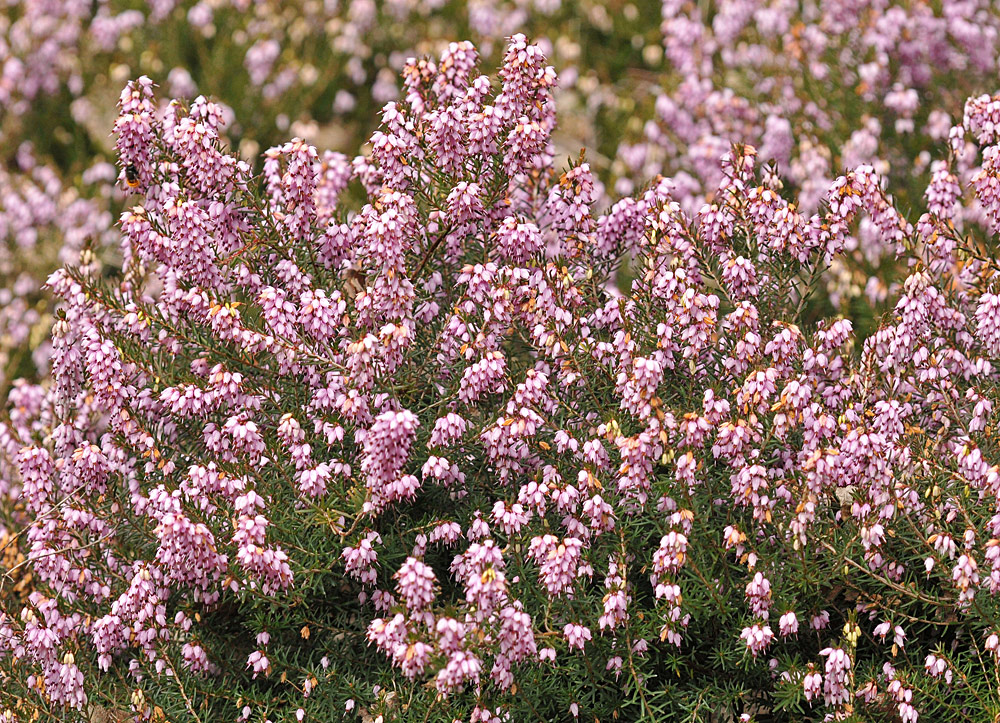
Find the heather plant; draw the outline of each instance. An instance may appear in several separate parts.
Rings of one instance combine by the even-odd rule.
[[[563,167],[554,150],[556,76],[539,48],[514,35],[496,79],[479,74],[476,49],[467,42],[405,65],[402,100],[385,105],[367,157],[348,163],[297,139],[269,149],[256,167],[224,147],[225,109],[204,97],[159,107],[149,78],[136,79],[122,92],[115,129],[121,184],[134,183],[142,201],[121,216],[122,272],[107,271],[93,253],[51,275],[47,286],[62,300],[52,330],[51,383],[16,386],[3,436],[5,477],[18,484],[23,530],[18,538],[35,585],[24,604],[8,603],[0,615],[0,663],[8,720],[126,715],[141,720],[726,720],[991,720],[998,715],[1000,491],[992,417],[1000,327],[994,237],[960,211],[978,205],[989,224],[997,223],[998,98],[973,97],[936,166],[923,213],[912,226],[894,205],[874,167],[862,165],[834,180],[815,212],[804,214],[750,144],[729,147],[720,161],[712,203],[692,214],[678,200],[677,182],[664,178],[596,213],[597,185],[585,157]],[[848,318],[812,321],[806,310],[862,223],[910,270],[892,314],[859,346]],[[613,283],[626,261],[636,278],[624,289]],[[982,147],[979,163],[964,136]]]
[[[45,276],[85,244],[110,265],[118,263],[108,222],[132,202],[112,188],[107,127],[113,121],[111,101],[126,78],[147,74],[172,96],[190,101],[203,93],[223,107],[222,138],[252,164],[263,156],[258,151],[298,135],[317,147],[354,154],[372,131],[382,104],[399,98],[398,72],[409,55],[439,51],[454,37],[472,37],[491,66],[499,59],[504,37],[515,31],[533,34],[569,78],[557,95],[564,122],[553,144],[565,154],[586,145],[595,179],[595,204],[602,210],[612,203],[603,183],[625,196],[663,174],[675,179],[674,198],[690,216],[710,203],[720,180],[718,158],[735,142],[757,146],[762,163],[808,216],[815,212],[832,180],[857,165],[870,165],[890,183],[898,208],[912,223],[919,217],[936,150],[960,115],[965,99],[993,89],[1000,13],[988,2],[795,3],[768,1],[600,3],[540,0],[414,2],[410,0],[350,2],[224,0],[90,3],[77,0],[10,0],[0,21],[0,151],[11,172],[1,183],[0,212],[0,241],[14,261],[0,272],[0,293],[11,298],[0,337],[0,385],[45,374],[46,348],[38,346],[53,318],[38,289]],[[906,271],[865,218],[852,232],[806,312],[811,323],[838,312],[852,318],[863,340],[899,294]],[[59,211],[38,239],[16,233],[24,221],[77,201],[93,209],[85,216]],[[625,266],[616,281],[627,288],[633,270]],[[980,210],[973,204],[960,210],[973,223]],[[974,168],[953,169],[967,186]]]

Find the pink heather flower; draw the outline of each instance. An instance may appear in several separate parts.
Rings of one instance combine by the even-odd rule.
[[[607,213],[598,218],[595,236],[596,247],[594,255],[602,259],[624,250],[634,252],[645,229],[644,213],[647,209],[645,204],[633,198],[624,198],[611,206]]]
[[[975,136],[980,145],[991,145],[1000,141],[1000,98],[983,94],[975,98],[968,98],[964,110],[964,127]]]
[[[504,387],[504,377],[506,370],[506,361],[502,352],[498,351],[486,352],[482,359],[466,369],[461,380],[459,390],[459,399],[467,404],[471,404],[487,393],[499,393]]]
[[[714,592],[744,598],[753,618],[739,636],[755,659],[772,644],[773,577],[791,574],[790,557],[839,525],[880,580],[902,584],[913,565],[948,575],[973,624],[983,595],[1000,591],[1000,518],[990,507],[1000,488],[1000,472],[990,458],[995,365],[1000,349],[1000,298],[990,290],[989,258],[957,261],[970,227],[1000,224],[1000,98],[969,98],[962,126],[950,127],[954,109],[931,111],[919,131],[917,101],[953,75],[963,82],[994,72],[992,15],[959,5],[939,14],[876,8],[860,36],[849,3],[826,3],[803,23],[789,3],[722,3],[706,18],[689,4],[666,0],[660,49],[680,76],[655,98],[655,115],[608,166],[615,184],[630,191],[664,171],[644,192],[614,203],[582,160],[560,176],[553,158],[555,72],[522,34],[510,37],[497,85],[476,70],[477,52],[466,42],[406,63],[399,101],[391,72],[360,61],[383,57],[370,32],[383,13],[409,21],[407,3],[318,9],[315,28],[340,28],[356,56],[342,65],[346,78],[385,105],[367,157],[322,154],[298,139],[267,151],[260,185],[248,164],[225,150],[233,111],[203,98],[157,106],[147,77],[128,84],[115,126],[121,184],[143,199],[122,216],[123,278],[96,288],[111,221],[67,188],[22,145],[0,173],[0,229],[23,256],[51,237],[65,240],[65,261],[81,268],[49,277],[63,307],[33,361],[51,366],[51,383],[11,382],[7,425],[0,425],[0,492],[20,496],[30,572],[55,600],[33,593],[20,618],[0,615],[0,643],[31,670],[26,686],[82,711],[89,685],[67,650],[91,644],[101,671],[125,654],[135,676],[174,675],[157,648],[173,640],[187,671],[216,674],[193,612],[217,605],[223,595],[269,598],[292,587],[292,565],[313,577],[288,510],[272,508],[272,500],[297,494],[303,515],[345,536],[338,575],[359,588],[365,634],[407,682],[433,679],[437,693],[510,691],[525,665],[551,666],[557,650],[539,646],[541,630],[554,623],[571,652],[610,628],[607,670],[647,676],[648,641],[619,635],[630,619],[657,617],[660,639],[679,646],[688,621],[679,580],[704,515],[718,508],[726,560],[746,565],[747,575]],[[75,35],[108,53],[143,19],[138,12],[41,22],[35,2],[11,26],[0,99],[16,116],[27,99],[81,83],[54,54]],[[255,24],[237,58],[269,106],[313,83],[279,51],[288,38],[252,12]],[[793,29],[799,54],[788,67],[823,84],[846,79],[859,103],[891,113],[890,134],[874,114],[837,147],[837,108],[796,98],[775,49]],[[853,309],[858,294],[893,309],[854,359],[850,320],[797,327],[801,283],[829,267],[817,286],[822,307]],[[853,701],[850,651],[827,647],[800,675],[806,699],[840,707]],[[916,721],[914,661],[901,657],[855,690],[856,703],[894,706],[901,721]],[[37,288],[28,279],[0,293],[0,338],[34,347]],[[914,230],[886,190],[900,171],[931,177]],[[512,18],[481,2],[470,8],[469,26],[489,38],[504,35]],[[896,134],[949,143],[947,161],[896,153]],[[719,66],[766,68],[768,77],[737,92],[714,81]],[[928,455],[956,479],[924,494],[905,472],[926,466]],[[269,676],[279,640],[260,633],[245,674]],[[895,549],[900,527],[919,518],[933,551]],[[831,74],[828,57],[850,35],[863,63]],[[121,521],[145,523],[151,547],[122,552]],[[912,652],[926,643],[883,621],[874,634]],[[450,573],[460,589],[439,585],[428,558],[453,547]],[[950,660],[922,651],[926,676],[952,683]],[[82,176],[88,196],[115,178],[116,169],[94,167]],[[654,599],[632,598],[629,571],[650,573]],[[206,32],[219,9],[202,1],[186,17]],[[502,723],[505,703],[472,710],[475,723]],[[615,287],[618,265],[628,256],[638,261],[631,287]],[[578,598],[597,574],[605,579],[600,608]],[[801,621],[791,609],[777,618],[780,637],[796,636]],[[354,179],[368,197],[359,210],[340,201]],[[156,0],[147,19],[178,18],[171,0]],[[391,690],[368,682],[363,692],[371,709]],[[82,128],[92,112],[84,97],[69,110]],[[565,598],[553,620],[532,619],[557,597]],[[379,556],[397,566],[391,586],[379,574]],[[831,611],[806,618],[817,632],[829,628]],[[886,270],[919,261],[903,284]],[[998,633],[986,631],[985,650],[1000,658]],[[356,102],[346,89],[335,100],[338,114]],[[798,680],[768,655],[775,678]],[[906,440],[917,433],[937,441],[933,450]],[[521,14],[552,10],[552,0],[538,0]],[[306,672],[304,698],[319,683]],[[833,181],[834,162],[852,170]],[[194,88],[177,68],[175,85]]]
[[[746,643],[747,647],[755,658],[770,644],[774,637],[772,630],[768,625],[760,625],[755,623],[753,626],[744,628],[740,636]]]
[[[434,649],[422,641],[417,641],[408,645],[401,643],[396,645],[392,654],[394,663],[399,666],[404,675],[411,681],[423,675]]]
[[[735,549],[736,555],[741,555],[745,549],[743,543],[746,542],[746,535],[736,527],[731,525],[727,525],[723,532],[725,549]]]
[[[906,635],[904,630],[900,625],[893,626],[888,622],[883,622],[874,628],[874,634],[884,641],[891,630],[894,636],[894,643],[900,647],[904,647]]]
[[[371,499],[364,504],[374,513],[381,512],[390,503],[413,496],[420,483],[414,476],[401,474],[401,469],[408,456],[414,435],[419,422],[413,413],[405,410],[398,412],[385,412],[376,418],[373,425],[362,437],[364,452],[361,467],[366,475],[366,483]]]
[[[467,538],[471,541],[484,539],[490,535],[490,529],[488,524],[481,518],[481,513],[477,510],[474,514],[473,520],[467,532]]]
[[[587,642],[592,640],[592,634],[588,627],[573,623],[569,623],[564,628],[563,633],[569,647],[583,650]]]
[[[590,521],[590,528],[599,534],[603,532],[609,532],[615,528],[615,518],[614,509],[599,495],[595,495],[583,503],[583,513]]]
[[[646,358],[638,357],[633,360],[631,376],[624,371],[618,374],[618,384],[621,390],[622,401],[619,408],[629,411],[641,419],[648,419],[652,414],[652,407],[650,402],[655,395],[658,387],[663,377],[663,369],[659,361],[654,358]]]
[[[623,624],[629,619],[628,606],[631,600],[631,596],[627,594],[627,583],[620,571],[620,561],[613,560],[609,562],[609,570],[605,582],[605,587],[608,591],[604,597],[604,611],[598,620],[601,631],[607,628],[614,629]]]
[[[356,547],[346,547],[342,553],[347,573],[364,584],[374,584],[376,576],[375,565],[377,558],[377,553],[374,548],[374,544],[381,544],[382,540],[378,533],[369,532]]]
[[[984,645],[985,649],[992,653],[994,657],[1000,659],[1000,633],[990,633],[986,638]]]
[[[766,469],[760,465],[754,464],[742,468],[732,476],[732,495],[739,505],[752,505],[755,510],[755,517],[759,519],[762,515],[757,512],[769,507],[770,501],[766,494],[769,486]]]
[[[347,187],[352,174],[352,169],[349,159],[344,154],[325,150],[317,162],[316,175],[316,218],[317,226],[326,227],[328,234],[331,228],[341,229],[334,217],[340,195]]]
[[[87,697],[83,687],[84,681],[83,673],[75,664],[75,659],[71,653],[67,653],[63,658],[63,662],[56,667],[52,666],[46,673],[46,693],[54,702],[80,710],[87,704]]]
[[[241,566],[260,580],[261,588],[265,593],[287,589],[293,581],[287,553],[280,548],[264,547],[266,529],[270,523],[262,514],[254,516],[244,515],[239,518],[232,540],[237,547],[237,560]]]
[[[204,648],[200,644],[186,643],[182,649],[183,666],[197,674],[211,674],[217,672],[217,667],[211,663]]]
[[[810,618],[810,626],[817,631],[825,629],[829,624],[830,618],[829,611],[823,610]]]
[[[949,148],[960,158],[965,155],[967,144],[965,140],[965,129],[960,125],[955,125],[949,130],[948,137]]]
[[[500,645],[500,654],[497,661],[500,668],[505,668],[507,660],[514,663],[536,656],[537,649],[531,617],[521,608],[521,604],[517,601],[505,606],[499,611],[500,625],[500,631],[498,637]],[[508,670],[495,668],[491,676],[504,688],[509,688],[513,680]]]
[[[817,697],[821,694],[823,681],[823,676],[818,672],[811,672],[806,675],[803,680],[803,687],[806,700],[810,701]]]
[[[543,240],[536,225],[530,222],[522,222],[513,216],[507,216],[503,220],[496,232],[496,244],[501,255],[507,260],[516,264],[523,264],[541,250],[543,246]]]
[[[553,186],[540,213],[550,228],[558,233],[567,233],[590,236],[595,228],[592,216],[591,207],[595,201],[595,182],[588,163],[581,163],[571,168],[561,176],[558,184]],[[556,248],[566,249],[566,243],[561,243]]]
[[[325,495],[327,490],[327,482],[331,477],[331,471],[329,466],[325,463],[321,463],[314,468],[302,470],[296,474],[296,480],[298,487],[302,494],[311,497],[319,497]]]
[[[501,112],[492,105],[484,105],[480,110],[476,110],[468,114],[469,137],[469,152],[475,154],[491,154],[497,152],[497,141],[505,122]]]
[[[454,522],[443,522],[436,525],[429,534],[428,541],[432,543],[440,542],[447,546],[455,545],[461,536],[461,526]]]
[[[299,311],[298,324],[311,338],[322,342],[335,338],[342,329],[341,320],[347,309],[346,303],[337,291],[328,296],[324,290],[307,290],[301,294],[298,307]]]
[[[448,459],[434,455],[430,455],[427,459],[421,471],[423,479],[433,479],[438,481],[442,484],[447,487],[454,484],[461,485],[465,479],[464,473],[459,469],[457,465],[451,463]]]
[[[435,680],[436,688],[443,693],[450,693],[460,688],[467,682],[477,683],[483,665],[478,657],[465,651],[456,651],[451,653],[445,666],[438,673]]]
[[[437,419],[431,434],[430,446],[448,447],[453,442],[461,438],[467,428],[467,422],[460,416],[450,411],[448,414]]]
[[[606,670],[610,671],[614,669],[616,680],[620,677],[621,672],[624,662],[621,656],[616,655],[610,658],[606,664]]]
[[[522,115],[517,120],[507,138],[506,145],[507,150],[503,160],[506,166],[513,168],[528,168],[536,163],[541,163],[538,159],[547,149],[549,144],[549,123],[533,119]]]
[[[481,198],[482,190],[479,184],[462,181],[457,184],[449,194],[447,199],[449,214],[456,224],[465,224],[473,222],[483,214],[484,210]]]
[[[414,133],[413,122],[396,102],[390,101],[382,108],[382,126],[372,134],[370,141],[372,148],[372,158],[376,163],[371,169],[373,176],[380,177],[387,188],[407,190],[414,170],[407,158],[421,156],[421,151]],[[379,185],[375,183],[370,187],[374,190]]]
[[[526,513],[523,507],[519,502],[509,506],[502,501],[498,500],[495,504],[493,510],[493,519],[496,524],[503,528],[505,534],[510,536],[518,532],[529,520],[531,515],[530,511]]]
[[[151,492],[150,514],[158,523],[154,533],[160,542],[156,558],[168,572],[169,577],[175,581],[209,592],[228,568],[227,558],[216,551],[215,539],[210,529],[202,522],[195,523],[181,511],[179,500],[173,496],[168,496],[161,486]]]
[[[451,42],[443,52],[438,67],[438,71],[433,84],[433,91],[439,103],[445,104],[455,98],[463,97],[469,85],[472,74],[478,63],[478,52],[473,44],[469,41]]]
[[[406,640],[408,633],[406,620],[402,613],[398,613],[390,619],[376,618],[369,624],[366,635],[370,643],[374,643],[380,650],[389,654]]]
[[[549,490],[548,485],[544,481],[540,486],[536,481],[532,481],[524,485],[522,485],[518,492],[518,502],[526,509],[534,512],[540,515],[544,515],[546,510]],[[553,476],[557,476],[558,472],[553,467],[546,468],[546,473],[551,472]]]
[[[55,472],[55,466],[50,454],[44,448],[24,447],[18,452],[17,463],[23,486],[23,495],[29,510],[40,513],[50,508],[55,501],[49,502],[54,490],[53,483],[53,476]]]
[[[148,77],[142,76],[138,80],[128,83],[121,95],[119,102],[120,114],[115,124],[116,146],[122,166],[118,179],[123,188],[127,188],[126,170],[130,167],[134,170],[138,188],[142,193],[148,188],[152,178],[152,157],[154,133],[153,125],[155,112],[153,101],[153,83]]]
[[[770,406],[769,402],[777,392],[776,383],[778,372],[773,366],[768,369],[751,374],[745,381],[737,396],[737,402],[743,409],[755,409],[759,414]]]
[[[1000,295],[985,293],[980,298],[975,314],[977,322],[977,335],[992,356],[1000,358]]]
[[[416,220],[416,209],[411,197],[401,192],[384,187],[371,204],[366,205],[354,219],[352,234],[359,244],[359,251],[374,268],[389,269],[400,271],[404,268],[404,255],[412,242]],[[387,278],[385,283],[394,283],[391,278]]]
[[[270,674],[271,668],[270,662],[264,653],[258,650],[250,654],[247,663],[247,667],[253,669],[253,677],[256,678],[258,674],[262,673],[266,675]]]
[[[446,173],[460,175],[468,149],[463,132],[466,128],[464,110],[460,104],[440,107],[424,115],[427,127],[427,140],[439,168]]]
[[[991,400],[985,397],[978,395],[974,390],[970,389],[966,395],[967,399],[975,402],[970,420],[967,427],[969,432],[978,432],[983,431],[986,427],[993,410],[993,404]]]
[[[947,165],[937,161],[932,174],[931,181],[925,193],[927,204],[928,212],[942,219],[950,219],[954,217],[960,201],[961,191],[957,178],[953,175]]]
[[[759,291],[757,283],[757,270],[751,261],[741,256],[734,258],[726,258],[722,263],[722,279],[731,297],[736,300],[755,297]]]
[[[622,461],[617,482],[618,492],[640,507],[646,504],[654,462],[663,454],[660,438],[645,431],[631,437],[619,435],[615,440]]]
[[[425,609],[434,599],[436,579],[434,573],[429,566],[412,557],[408,557],[394,576],[397,584],[397,589],[408,609],[415,612]]]
[[[683,565],[685,561],[688,541],[684,535],[672,530],[671,532],[661,538],[659,547],[653,556],[654,571],[660,575],[676,573]]]
[[[493,540],[487,540],[483,543],[472,543],[466,552],[456,557],[452,564],[452,572],[464,582],[466,601],[477,608],[479,616],[489,615],[507,600],[507,589],[508,585],[505,573],[506,566],[502,553]]]
[[[762,573],[757,572],[751,581],[747,584],[745,592],[749,604],[754,615],[766,620],[768,617],[768,612],[771,602],[771,590],[769,581],[764,577]]]
[[[826,657],[823,694],[827,705],[839,705],[847,702],[851,696],[848,687],[850,671],[852,664],[850,657],[844,650],[837,648],[826,648],[820,651],[820,655]]]
[[[933,654],[928,654],[925,660],[925,670],[929,676],[936,678],[944,677],[946,683],[950,685],[952,681],[953,675],[952,671],[949,666],[948,661],[943,658],[938,657]]]
[[[467,627],[453,618],[443,617],[437,620],[435,628],[437,638],[437,642],[439,649],[445,652],[449,652],[460,649],[466,632]]]
[[[977,565],[974,558],[964,554],[958,558],[952,572],[952,579],[959,592],[959,605],[966,605],[970,604],[975,595],[980,579]]]
[[[982,150],[983,162],[981,169],[973,176],[971,184],[993,231],[995,231],[1000,220],[1000,170],[1000,146],[991,145],[986,147]]]
[[[583,543],[579,538],[567,537],[561,541],[552,535],[533,537],[527,553],[540,566],[539,577],[551,597],[558,597],[565,593],[572,595],[572,589],[577,577]]]
[[[916,723],[919,717],[918,712],[909,701],[910,696],[912,696],[912,689],[905,689],[905,693],[900,693],[901,696],[907,696],[904,700],[898,704],[898,712],[900,716],[901,723]]]
[[[883,672],[888,682],[886,686],[886,691],[898,704],[898,710],[901,720],[907,723],[916,723],[919,717],[918,713],[911,703],[913,696],[913,690],[905,686],[901,680],[896,677],[896,672],[890,663],[886,662],[883,667]]]
[[[244,415],[238,415],[228,418],[221,429],[211,423],[205,427],[204,438],[206,446],[219,454],[225,459],[234,459],[238,455],[244,456],[252,463],[256,463],[261,457],[266,445],[256,422]]]
[[[783,637],[797,634],[799,626],[799,621],[794,611],[788,611],[779,618],[779,634]]]
[[[187,176],[187,183],[197,192],[207,194],[225,189],[232,190],[237,183],[247,181],[250,172],[249,165],[224,152],[221,148],[220,134],[226,125],[224,112],[221,106],[200,96],[193,101],[187,114],[182,114],[180,104],[172,104],[168,107],[164,124],[164,141],[181,159],[181,164]],[[237,229],[230,226],[221,240],[225,241],[225,235],[232,236]],[[167,198],[168,204],[178,201],[172,195]]]
[[[721,251],[726,248],[726,243],[732,235],[734,226],[734,220],[728,208],[722,208],[717,204],[705,204],[698,213],[703,237],[707,245],[714,251]]]
[[[499,74],[502,81],[502,91],[497,103],[503,117],[509,121],[526,112],[536,113],[548,97],[548,92],[555,84],[555,74],[552,68],[544,65],[545,57],[538,45],[530,45],[523,34],[515,34],[510,39]]]

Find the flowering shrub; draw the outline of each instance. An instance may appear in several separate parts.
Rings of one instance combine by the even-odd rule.
[[[107,279],[91,256],[50,276],[48,285],[62,301],[53,329],[51,385],[18,387],[1,441],[21,485],[26,562],[37,585],[24,606],[0,613],[0,673],[13,700],[6,719],[127,713],[140,720],[573,720],[764,719],[991,720],[1000,710],[995,680],[1000,649],[1000,483],[991,417],[1000,339],[995,269],[1000,98],[972,98],[927,190],[926,212],[912,225],[896,208],[873,167],[862,165],[833,181],[813,213],[802,212],[749,145],[733,145],[720,160],[711,202],[690,213],[678,201],[677,183],[663,178],[596,215],[597,183],[583,157],[560,174],[554,161],[555,75],[539,48],[514,35],[496,80],[480,74],[472,44],[454,44],[437,60],[410,61],[403,73],[404,98],[384,107],[369,160],[345,161],[296,139],[265,152],[259,174],[222,144],[225,111],[205,97],[159,109],[148,77],[125,87],[115,128],[122,186],[134,182],[143,202],[122,214],[122,274]],[[848,318],[811,323],[804,312],[861,225],[909,271],[893,313],[857,350]],[[353,211],[340,200],[351,182],[361,185],[368,202]],[[627,259],[637,275],[621,292],[611,282]],[[981,208],[990,228],[963,223],[968,207]],[[964,134],[983,148],[978,167]]]
[[[749,0],[704,3],[646,0],[611,4],[574,0],[360,0],[349,2],[300,0],[158,0],[146,4],[119,0],[9,0],[0,23],[0,153],[11,171],[0,182],[0,296],[12,298],[0,318],[0,393],[19,377],[36,378],[47,373],[46,332],[53,320],[37,289],[48,274],[86,245],[112,268],[118,263],[108,221],[132,202],[112,185],[116,174],[108,134],[113,97],[127,78],[147,74],[175,98],[213,97],[223,111],[222,137],[248,161],[294,134],[321,148],[354,154],[371,132],[380,106],[399,97],[398,74],[410,54],[437,53],[455,37],[471,37],[491,65],[499,59],[503,37],[518,31],[533,34],[567,78],[556,96],[563,116],[554,145],[564,155],[587,145],[595,179],[595,203],[600,209],[611,203],[602,183],[627,196],[662,174],[675,179],[673,197],[690,216],[710,202],[720,180],[718,158],[735,142],[757,146],[766,175],[778,175],[807,216],[815,211],[831,181],[846,170],[865,163],[890,180],[901,211],[916,222],[936,149],[960,115],[965,98],[994,88],[1000,13],[988,2],[797,3]],[[850,316],[865,339],[898,295],[905,272],[865,218],[847,239],[806,315],[810,322],[838,312]],[[20,234],[26,220],[36,217],[45,234]],[[958,210],[974,222],[980,210],[972,203]],[[971,170],[958,163],[953,170],[966,185]],[[69,205],[92,210],[84,215],[62,211]],[[627,288],[632,276],[626,268],[617,280]]]

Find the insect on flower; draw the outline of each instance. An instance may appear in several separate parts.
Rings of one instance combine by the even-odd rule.
[[[125,169],[125,177],[126,183],[129,188],[137,188],[139,185],[139,173],[137,167],[133,164],[128,164]]]
[[[343,293],[347,300],[353,301],[355,297],[366,289],[366,277],[363,271],[362,271],[354,265],[348,265],[342,270],[341,277],[344,281]]]

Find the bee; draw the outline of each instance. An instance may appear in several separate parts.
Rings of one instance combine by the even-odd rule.
[[[354,264],[349,264],[343,268],[340,275],[344,282],[343,293],[344,297],[349,301],[353,301],[358,294],[366,291],[366,274]]]
[[[133,164],[128,164],[125,169],[125,177],[126,183],[129,188],[136,188],[139,184],[139,173],[137,167]]]

